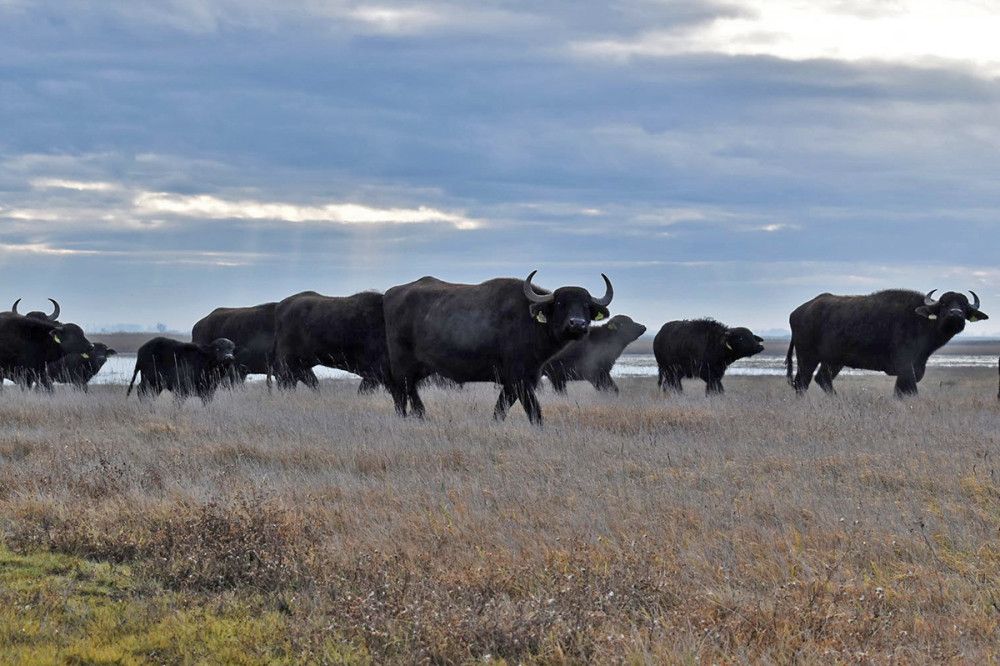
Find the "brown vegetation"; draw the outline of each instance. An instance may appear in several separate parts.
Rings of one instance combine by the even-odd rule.
[[[995,372],[930,373],[917,400],[896,401],[887,377],[844,377],[835,399],[816,391],[798,400],[780,378],[730,377],[724,397],[707,398],[698,390],[664,399],[651,379],[623,381],[621,397],[599,395],[586,385],[573,385],[567,398],[542,393],[546,428],[532,428],[518,410],[503,424],[492,423],[493,387],[427,391],[428,420],[397,420],[388,395],[357,396],[354,381],[325,381],[321,393],[270,394],[260,385],[220,395],[206,408],[191,400],[178,410],[165,395],[151,407],[125,400],[121,387],[95,386],[87,396],[61,389],[54,398],[7,389],[0,397],[0,540],[17,553],[52,551],[128,566],[142,594],[181,594],[199,608],[238,601],[289,619],[267,659],[320,660],[331,639],[352,647],[354,658],[397,663],[491,661],[592,663],[986,662],[1000,658],[996,638],[1000,616],[1000,481]]]

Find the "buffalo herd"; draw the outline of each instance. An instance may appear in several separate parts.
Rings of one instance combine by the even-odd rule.
[[[547,377],[556,392],[565,392],[568,381],[588,381],[599,391],[619,392],[610,370],[625,348],[645,333],[647,328],[624,315],[609,316],[615,289],[604,274],[605,292],[598,298],[579,285],[545,290],[533,284],[534,270],[526,279],[496,278],[477,284],[448,283],[430,276],[380,292],[368,291],[341,297],[308,291],[252,307],[216,309],[194,325],[189,343],[158,336],[139,347],[128,395],[141,375],[136,394],[143,400],[169,390],[178,402],[194,394],[207,404],[218,387],[243,383],[248,374],[266,374],[269,388],[274,380],[279,389],[294,389],[299,382],[316,390],[320,382],[312,369],[319,364],[361,376],[360,393],[386,388],[400,416],[426,414],[418,389],[425,379],[453,387],[469,382],[492,382],[500,388],[493,416],[500,421],[519,400],[530,422],[541,425],[542,413],[536,393],[541,377]],[[888,290],[862,296],[820,295],[794,309],[790,316],[791,338],[785,361],[788,382],[802,395],[813,379],[826,393],[834,393],[833,380],[844,367],[880,371],[896,378],[896,396],[915,395],[929,356],[972,322],[988,319],[975,292],[971,301],[963,294]],[[19,298],[8,313],[0,313],[0,375],[26,389],[34,386],[52,392],[54,380],[84,390],[114,351],[89,341],[79,325],[59,322],[60,305],[52,298],[53,312],[18,312]],[[684,378],[703,379],[707,394],[722,394],[722,379],[729,364],[764,351],[763,339],[745,327],[729,327],[712,319],[667,321],[654,337],[653,350],[658,368],[658,385],[664,392],[681,392]]]

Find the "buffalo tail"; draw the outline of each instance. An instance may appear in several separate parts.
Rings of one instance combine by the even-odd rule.
[[[132,390],[137,376],[139,372],[139,361],[137,356],[135,368],[132,376],[131,381],[127,390],[126,397],[128,397]]]
[[[790,385],[793,384],[793,360],[792,356],[795,345],[794,336],[792,336],[789,346],[787,354],[785,359],[786,375],[787,380]]]

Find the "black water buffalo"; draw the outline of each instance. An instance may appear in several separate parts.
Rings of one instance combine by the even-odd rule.
[[[974,301],[971,305],[966,296],[955,292],[945,292],[937,302],[933,298],[934,289],[926,295],[907,290],[886,290],[863,296],[840,296],[824,293],[796,308],[789,317],[792,335],[785,363],[789,382],[799,394],[806,392],[815,371],[817,384],[827,393],[834,393],[833,380],[843,367],[881,371],[896,378],[895,393],[897,397],[917,393],[917,384],[923,377],[928,356],[964,329],[966,321],[975,322],[989,318],[980,309],[979,297],[973,292]],[[798,369],[793,380],[793,350],[796,356]]]
[[[591,326],[583,339],[571,342],[551,358],[542,368],[542,374],[550,379],[556,392],[565,393],[567,381],[576,380],[588,380],[598,391],[612,391],[616,393],[620,391],[609,373],[617,359],[629,344],[645,333],[646,327],[635,322],[627,315],[616,315],[610,319],[605,326]]]
[[[739,359],[749,357],[763,351],[762,338],[755,335],[745,327],[730,328],[712,319],[673,321],[665,323],[655,337],[653,348],[658,367],[658,385],[663,390],[682,391],[682,379],[697,377],[706,382],[706,394],[723,393],[722,379],[728,366]]]
[[[13,304],[10,313],[16,316],[21,316],[58,323],[58,318],[61,310],[59,304],[55,299],[49,298],[54,307],[53,312],[49,314],[47,314],[41,311],[32,311],[22,315],[22,314],[18,312],[18,305],[22,299],[18,298]]]
[[[542,417],[535,391],[543,364],[569,342],[583,338],[591,321],[606,318],[613,293],[612,285],[605,275],[606,294],[598,300],[582,287],[562,287],[550,293],[536,291],[531,283],[535,270],[525,279],[492,279],[477,285],[455,284],[428,277],[387,290],[384,298],[386,333],[391,364],[390,385],[397,413],[405,416],[408,399],[414,415],[422,417],[426,411],[417,391],[417,382],[435,372],[456,382],[495,382],[503,387],[494,411],[494,418],[502,419],[515,401],[520,400],[530,421],[540,425]]]
[[[88,352],[67,354],[57,361],[46,364],[49,376],[56,382],[69,384],[86,392],[89,381],[96,376],[105,363],[108,357],[116,355],[116,351],[107,347],[105,343],[94,343],[92,350]]]
[[[75,324],[59,324],[49,321],[31,317],[9,315],[0,317],[0,376],[12,379],[23,387],[29,387],[36,382],[48,391],[52,391],[52,382],[47,370],[47,364],[55,362],[67,354],[88,353],[94,348],[80,327]]]
[[[217,308],[196,323],[192,330],[192,342],[199,344],[208,344],[219,338],[229,339],[236,345],[235,358],[231,374],[232,381],[242,383],[248,374],[265,374],[269,372],[274,341],[275,316],[276,302],[269,302],[250,307],[230,308]],[[312,369],[306,371],[307,375],[312,375]]]
[[[294,388],[298,380],[314,389],[318,389],[318,380],[311,369],[317,365],[336,368],[362,376],[359,392],[370,392],[387,381],[389,370],[388,352],[386,346],[382,294],[375,292],[363,292],[347,297],[328,297],[309,290],[283,299],[275,308],[275,330],[273,348],[274,370],[280,388]]]
[[[231,369],[234,359],[235,343],[225,338],[217,339],[208,344],[187,343],[163,337],[156,337],[139,346],[135,368],[126,396],[130,395],[138,373],[142,375],[137,391],[139,398],[156,397],[164,390],[172,391],[176,402],[181,402],[192,393],[198,395],[204,403],[208,403],[222,379]]]

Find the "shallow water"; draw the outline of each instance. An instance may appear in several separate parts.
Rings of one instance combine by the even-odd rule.
[[[728,375],[783,375],[785,371],[783,357],[778,356],[762,355],[738,361],[727,369]],[[657,368],[654,356],[650,354],[626,354],[619,358],[612,372],[614,377],[657,377]],[[121,354],[110,359],[91,383],[101,384],[116,384],[127,385],[131,378],[135,362],[135,354]],[[928,362],[928,367],[939,368],[968,368],[997,367],[997,357],[992,355],[940,355],[931,357]],[[320,379],[356,377],[353,374],[317,365],[315,372]],[[849,375],[876,375],[882,373],[860,370],[846,369],[840,374]],[[251,375],[248,379],[252,381],[264,381],[265,375]]]

